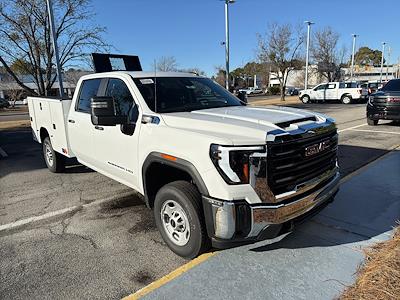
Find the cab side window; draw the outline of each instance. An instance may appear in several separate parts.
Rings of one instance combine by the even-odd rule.
[[[113,97],[115,105],[115,111],[116,115],[123,116],[127,116],[130,123],[136,122],[138,115],[138,110],[137,106],[134,101],[132,95],[124,81],[114,78],[109,78],[105,94],[106,96]]]
[[[90,80],[85,80],[82,82],[80,91],[77,105],[75,110],[78,111],[86,113],[90,113],[91,107],[91,98],[97,96],[99,88],[101,81],[101,79],[88,79]]]
[[[328,84],[327,87],[327,89],[335,89],[336,88],[336,84]]]

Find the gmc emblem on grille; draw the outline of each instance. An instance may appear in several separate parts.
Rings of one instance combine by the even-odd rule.
[[[330,148],[330,144],[329,141],[325,141],[315,144],[312,145],[305,148],[305,157],[307,157],[312,156],[324,151],[325,150]]]

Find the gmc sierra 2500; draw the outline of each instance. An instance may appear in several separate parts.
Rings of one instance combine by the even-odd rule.
[[[274,237],[291,228],[297,222],[318,211],[331,201],[338,189],[339,179],[337,160],[337,149],[338,137],[334,121],[330,118],[320,114],[284,107],[253,107],[244,105],[240,100],[210,79],[187,73],[160,73],[136,71],[112,71],[83,76],[79,81],[72,100],[29,97],[28,102],[34,139],[43,144],[44,159],[50,171],[59,173],[63,170],[66,157],[76,157],[80,163],[134,189],[144,196],[147,206],[153,209],[156,224],[167,245],[180,256],[192,258],[207,250],[210,246],[225,247]]]

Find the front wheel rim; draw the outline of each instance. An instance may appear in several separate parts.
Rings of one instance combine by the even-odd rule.
[[[45,148],[45,154],[46,160],[50,167],[51,166],[53,165],[53,153],[51,147],[48,143],[46,143]]]
[[[180,204],[173,200],[167,200],[162,206],[160,216],[165,232],[170,240],[175,244],[179,246],[183,246],[187,244],[190,238],[190,225],[186,213]]]

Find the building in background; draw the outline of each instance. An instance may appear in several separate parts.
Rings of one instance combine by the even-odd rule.
[[[11,76],[6,73],[0,73],[0,98],[14,100],[16,99],[10,99],[12,95],[16,95],[15,91],[21,91],[18,94],[20,99],[16,100],[20,100],[26,97],[26,91],[14,81]],[[67,71],[63,73],[63,82],[64,92],[66,96],[71,97],[75,91],[76,85],[78,81],[81,76],[93,73],[89,71],[76,70],[72,69]],[[25,85],[31,89],[37,92],[38,90],[37,84],[35,82],[33,76],[29,75],[17,75],[19,79]],[[49,92],[48,96],[59,96],[59,84],[57,79],[52,86],[51,90]]]
[[[354,68],[354,73],[353,78],[350,78],[351,71],[350,68],[345,68],[343,69],[345,73],[343,78],[346,80],[358,81],[362,82],[373,81],[380,81],[381,68],[372,66],[363,66],[355,65]],[[390,80],[395,78],[399,78],[399,66],[398,64],[390,66],[384,66],[383,68],[382,81]]]

